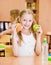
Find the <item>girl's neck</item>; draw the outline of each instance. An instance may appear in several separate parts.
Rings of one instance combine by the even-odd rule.
[[[31,33],[31,31],[29,30],[22,29],[22,33],[28,35],[32,34]]]

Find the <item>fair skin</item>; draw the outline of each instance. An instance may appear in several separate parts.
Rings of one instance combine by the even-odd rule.
[[[30,34],[30,30],[29,29],[31,26],[33,22],[33,18],[32,15],[26,14],[27,15],[23,15],[20,20],[21,25],[22,23],[23,30],[22,28],[22,33],[26,34]]]
[[[30,35],[31,30],[30,29],[31,26],[33,22],[33,18],[32,14],[28,14],[26,13],[20,18],[20,22],[22,25],[22,30],[21,31],[23,34]],[[36,54],[39,55],[41,54],[41,40],[42,30],[40,26],[39,27],[39,28],[36,33],[37,40],[35,50]],[[18,52],[19,52],[17,43],[19,42],[15,43],[13,43],[13,51],[15,56],[18,56]],[[9,31],[5,32],[8,33],[8,32]],[[11,30],[10,31],[11,33]],[[40,33],[39,34],[39,32],[40,32]]]

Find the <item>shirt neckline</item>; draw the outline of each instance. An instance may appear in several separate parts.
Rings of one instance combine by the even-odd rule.
[[[27,35],[28,34],[20,33],[23,35],[28,37],[28,36],[32,35],[32,31],[31,33]]]

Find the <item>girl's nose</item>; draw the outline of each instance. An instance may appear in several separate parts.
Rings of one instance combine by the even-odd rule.
[[[27,24],[29,22],[27,21],[24,23]]]

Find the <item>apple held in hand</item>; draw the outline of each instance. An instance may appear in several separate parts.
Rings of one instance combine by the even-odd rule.
[[[33,26],[33,30],[36,31],[37,31],[39,27],[38,24],[34,24]]]

